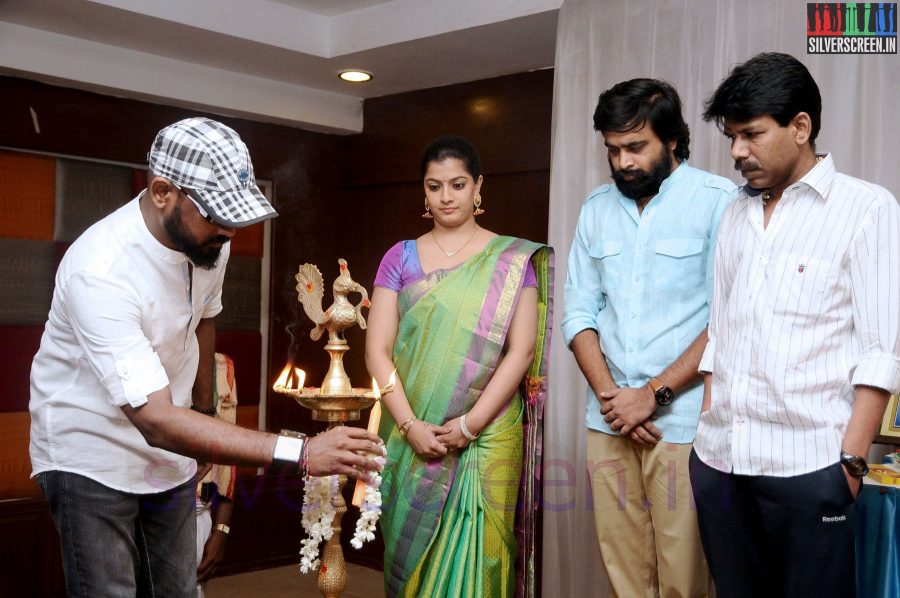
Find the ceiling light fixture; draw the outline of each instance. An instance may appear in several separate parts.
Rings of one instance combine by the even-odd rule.
[[[372,73],[360,70],[350,69],[339,71],[338,75],[341,79],[348,82],[357,83],[367,82],[373,78]]]

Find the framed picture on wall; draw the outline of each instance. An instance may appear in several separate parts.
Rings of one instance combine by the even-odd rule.
[[[897,395],[891,395],[880,426],[879,435],[875,438],[876,442],[895,444],[900,444],[900,413],[898,413],[898,404],[900,400]]]

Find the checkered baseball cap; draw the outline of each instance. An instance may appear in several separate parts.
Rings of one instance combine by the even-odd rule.
[[[189,118],[166,127],[158,133],[148,154],[149,169],[154,174],[168,179],[184,192],[218,223],[235,228],[244,227],[279,215],[257,187],[247,147],[234,130],[218,122],[205,118]]]

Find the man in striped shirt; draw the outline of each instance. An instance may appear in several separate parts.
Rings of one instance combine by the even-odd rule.
[[[690,466],[702,541],[720,596],[851,596],[855,595],[854,502],[867,469],[865,459],[890,394],[900,389],[900,305],[895,294],[900,285],[900,205],[886,189],[836,172],[831,154],[815,152],[815,140],[820,126],[821,98],[815,81],[801,62],[786,54],[763,53],[734,68],[706,103],[705,120],[714,120],[731,142],[731,156],[747,181],[735,202],[724,212],[716,249],[714,296],[706,349],[699,370],[705,374],[705,396]]]

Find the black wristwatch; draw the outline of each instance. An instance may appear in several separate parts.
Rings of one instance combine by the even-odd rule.
[[[852,455],[841,450],[840,457],[840,462],[844,465],[851,476],[858,478],[862,478],[868,474],[869,470],[868,464],[864,458],[856,455]]]
[[[666,406],[672,403],[675,397],[675,393],[670,388],[654,377],[649,380],[647,384],[654,393],[656,402],[660,406]]]

